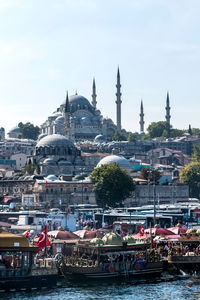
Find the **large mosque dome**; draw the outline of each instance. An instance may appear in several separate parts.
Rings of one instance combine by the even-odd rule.
[[[90,106],[91,105],[89,101],[89,100],[84,97],[80,95],[75,94],[77,95],[73,95],[69,97],[69,104],[74,105],[86,105]],[[66,102],[66,100],[64,100],[63,103],[64,105]]]
[[[44,137],[37,143],[36,148],[45,147],[74,147],[74,144],[64,136],[59,134],[51,134],[53,135],[48,135],[45,137]]]
[[[110,156],[105,157],[99,161],[99,164],[98,162],[97,167],[99,167],[106,164],[110,164],[117,163],[119,164],[121,168],[126,169],[131,169],[131,165],[129,161],[125,158],[122,156],[112,155],[108,155]]]

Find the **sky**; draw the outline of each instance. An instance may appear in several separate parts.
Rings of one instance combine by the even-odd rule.
[[[97,92],[97,108],[101,110],[102,116],[112,118],[116,123],[116,78],[118,65],[120,70],[122,89],[122,127],[129,131],[139,131],[139,116],[141,99],[143,100],[145,119],[145,129],[152,122],[165,120],[166,95],[169,90],[171,110],[171,123],[174,128],[188,128],[190,123],[192,127],[199,128],[200,96],[200,20],[199,16],[200,6],[200,0],[67,0],[0,0],[0,96],[1,118],[0,127],[4,127],[7,132],[20,122],[30,122],[38,126],[44,122],[51,113],[57,109],[63,101],[68,89],[69,95],[73,95],[76,91],[91,101],[92,81],[95,76]]]

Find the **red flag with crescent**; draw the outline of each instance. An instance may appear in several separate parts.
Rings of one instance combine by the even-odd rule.
[[[37,246],[40,248],[38,249],[37,253],[43,248],[47,246],[50,246],[50,244],[47,234],[47,226],[45,226],[40,236],[36,245]]]
[[[140,231],[140,236],[144,236],[144,226],[142,224]]]
[[[25,238],[29,238],[30,233],[30,229],[25,232],[23,233],[25,234],[23,234]]]

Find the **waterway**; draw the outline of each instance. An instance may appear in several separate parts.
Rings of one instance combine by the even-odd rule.
[[[64,283],[65,286],[49,289],[36,290],[28,292],[12,292],[0,294],[0,299],[37,300],[65,300],[109,300],[149,300],[153,299],[172,300],[195,300],[200,299],[200,281],[193,281],[190,279],[182,280],[167,282],[149,283],[142,283],[138,284],[132,283],[118,283],[114,282],[110,283],[106,282],[80,283]]]

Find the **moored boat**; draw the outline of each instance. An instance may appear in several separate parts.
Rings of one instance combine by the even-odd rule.
[[[100,239],[96,239],[96,243],[78,243],[73,249],[72,256],[63,256],[60,265],[61,274],[68,278],[75,278],[82,277],[98,279],[99,278],[113,278],[147,276],[151,276],[160,275],[163,270],[163,263],[158,252],[150,248],[150,243],[133,243],[124,241],[118,244],[116,238],[113,242],[117,244],[102,244]]]
[[[54,286],[58,280],[59,276],[57,268],[55,259],[50,259],[46,258],[37,260],[37,263],[34,263],[34,258],[39,247],[29,246],[29,243],[25,237],[18,236],[8,232],[2,231],[0,234],[0,291],[27,289]]]

